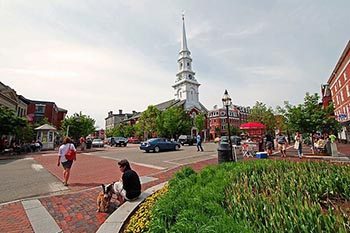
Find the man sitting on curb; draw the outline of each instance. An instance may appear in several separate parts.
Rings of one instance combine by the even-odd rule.
[[[117,199],[119,203],[119,205],[123,204],[126,201],[132,201],[137,199],[141,193],[141,185],[140,180],[138,175],[135,171],[131,169],[129,162],[125,159],[122,160],[118,162],[118,163],[120,170],[123,174],[120,182],[116,182],[114,185],[114,190],[117,195]]]

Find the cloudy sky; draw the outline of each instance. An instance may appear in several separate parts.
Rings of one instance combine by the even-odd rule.
[[[174,92],[171,86],[175,81],[182,26],[181,15],[185,10],[185,16],[188,46],[193,58],[193,69],[196,73],[196,78],[200,83],[200,101],[210,110],[215,104],[220,105],[223,93],[226,88],[236,105],[253,106],[256,101],[261,101],[274,108],[287,100],[294,104],[301,103],[306,92],[320,92],[320,85],[327,81],[349,39],[350,22],[349,18],[350,0],[280,0],[250,1],[218,0],[214,1],[134,0],[31,0],[0,0],[0,81],[14,89],[19,94],[31,99],[53,101],[60,107],[68,110],[68,115],[81,111],[95,119],[98,127],[104,127],[104,119],[111,110],[115,112],[122,108],[124,112],[144,111],[149,104],[155,104],[174,98]]]

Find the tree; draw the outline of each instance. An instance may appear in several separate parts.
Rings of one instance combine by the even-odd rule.
[[[262,103],[257,101],[255,105],[252,108],[250,114],[248,118],[249,121],[259,122],[263,123],[266,127],[266,128],[269,133],[273,133],[275,129],[276,125],[276,120],[273,111],[271,107],[267,107],[266,105]]]
[[[161,135],[170,138],[175,138],[178,136],[176,135],[184,134],[188,134],[191,128],[191,120],[188,114],[180,107],[172,107],[162,112],[159,118],[158,119],[158,130],[160,134]]]
[[[139,125],[138,126],[139,133],[143,132],[143,134],[146,138],[149,136],[153,136],[153,135],[158,133],[157,128],[157,120],[159,117],[161,113],[155,106],[151,105],[141,114],[141,115],[138,122]]]
[[[78,141],[79,138],[83,136],[84,138],[95,131],[95,120],[86,115],[85,115],[80,112],[79,114],[75,113],[71,116],[64,119],[62,124],[62,128],[65,136],[68,130],[68,135],[72,137],[74,140]]]
[[[329,133],[331,131],[335,132],[340,129],[340,124],[335,119],[332,115],[334,108],[332,104],[325,108],[319,104],[319,97],[317,93],[311,95],[308,93],[306,93],[303,104],[301,104],[294,106],[285,101],[285,109],[279,108],[279,112],[286,118],[286,123],[288,127],[292,132],[299,131],[303,133],[308,133],[312,134],[316,132],[324,133],[325,132]]]
[[[26,127],[28,122],[24,118],[18,117],[14,111],[9,109],[5,107],[0,106],[0,136],[3,135],[15,134],[15,133],[21,129],[21,128]]]
[[[204,114],[201,113],[201,114],[196,115],[194,120],[194,124],[195,126],[198,130],[198,132],[202,132],[204,130],[205,126],[205,119],[206,119],[204,115]]]

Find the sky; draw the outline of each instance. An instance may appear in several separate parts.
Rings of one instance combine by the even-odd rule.
[[[193,58],[192,66],[196,79],[201,85],[199,89],[200,102],[210,110],[215,105],[222,106],[221,99],[226,88],[234,104],[245,106],[252,106],[258,101],[272,107],[283,106],[284,101],[289,101],[292,105],[302,103],[306,92],[319,94],[321,84],[326,83],[339,58],[350,38],[350,22],[349,17],[350,1],[346,0],[257,0],[253,1],[219,0],[214,1],[198,0],[122,0],[0,0],[0,81],[14,89],[18,94],[33,100],[53,101],[61,108],[68,109],[68,116],[80,112],[95,119],[97,128],[104,128],[107,115],[110,110],[116,114],[120,108],[125,112],[144,111],[148,105],[153,105],[175,98],[172,86],[175,82],[177,70],[177,60],[180,49],[182,22],[181,15],[184,10],[188,46]]]

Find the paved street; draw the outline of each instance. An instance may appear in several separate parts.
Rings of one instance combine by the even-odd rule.
[[[16,160],[12,159],[6,160],[0,160],[0,180],[1,184],[0,191],[0,203],[3,203],[20,199],[51,194],[67,193],[72,190],[76,191],[88,188],[92,188],[98,186],[103,183],[108,183],[120,179],[120,172],[115,162],[125,158],[132,163],[135,170],[140,172],[140,175],[151,175],[165,169],[173,168],[181,165],[211,158],[215,152],[216,145],[210,143],[206,145],[206,152],[197,152],[195,146],[183,146],[179,151],[175,151],[155,153],[146,153],[140,150],[138,144],[130,144],[126,147],[106,147],[93,152],[79,153],[77,158],[77,162],[73,165],[69,189],[62,184],[62,167],[57,167],[57,156],[56,152],[50,152],[43,154]]]
[[[2,185],[0,195],[2,202],[13,201],[13,202],[0,204],[0,232],[55,232],[59,231],[68,232],[96,232],[101,225],[111,213],[96,213],[96,196],[101,189],[100,184],[118,180],[121,174],[116,164],[117,160],[126,158],[131,162],[131,166],[137,171],[141,178],[142,191],[168,180],[184,165],[190,166],[197,171],[209,165],[217,164],[217,145],[206,142],[204,146],[205,152],[197,152],[195,146],[183,146],[180,151],[155,153],[146,153],[138,149],[138,145],[131,145],[125,148],[106,147],[93,152],[79,153],[77,157],[77,162],[73,165],[69,188],[62,190],[62,168],[56,166],[57,158],[56,152],[49,152],[30,156],[26,158],[14,160],[0,159],[0,181]],[[349,155],[350,145],[339,145],[343,155]],[[287,154],[296,158],[296,151],[291,146]],[[310,156],[302,160],[306,161],[311,158],[319,156]],[[342,161],[349,161],[349,157],[343,157]],[[272,159],[281,159],[278,154]],[[329,156],[325,156],[327,160],[333,159]],[[22,198],[26,200],[14,201]]]

